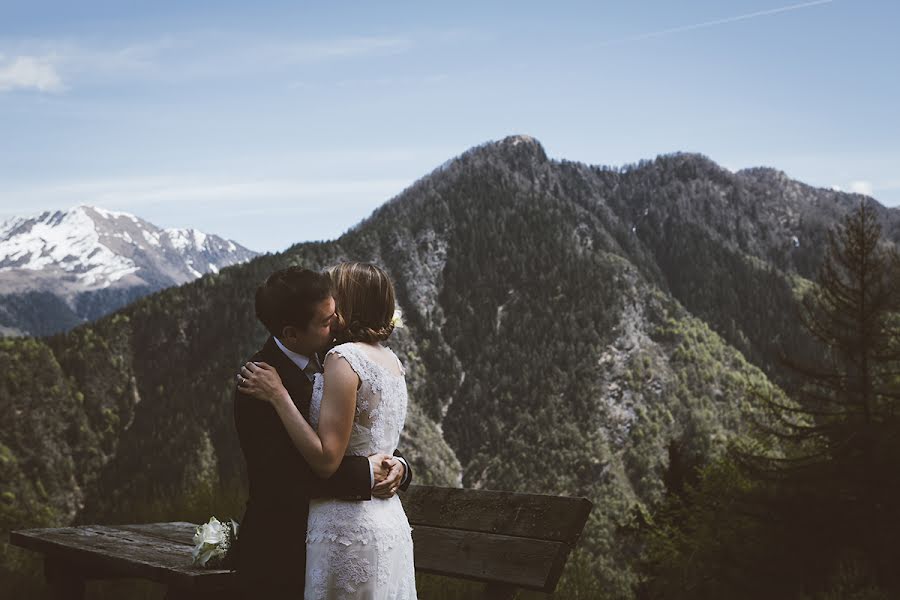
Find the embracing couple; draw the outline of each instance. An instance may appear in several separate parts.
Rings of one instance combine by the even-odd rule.
[[[396,450],[407,411],[407,391],[403,366],[391,350],[382,345],[394,330],[395,296],[392,282],[383,270],[371,264],[341,263],[323,274],[294,266],[274,273],[256,290],[255,313],[271,335],[263,347],[240,369],[235,395],[234,418],[249,478],[249,498],[232,559],[244,597],[272,599],[416,599],[411,529],[396,492],[407,488],[412,478],[410,467]]]

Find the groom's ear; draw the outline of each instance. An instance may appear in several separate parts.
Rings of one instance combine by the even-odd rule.
[[[298,328],[292,325],[288,325],[282,328],[281,335],[281,340],[285,342],[293,343],[296,339],[299,332]]]

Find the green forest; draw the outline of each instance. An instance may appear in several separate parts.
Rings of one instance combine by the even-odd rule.
[[[333,242],[304,243],[139,299],[112,315],[52,337],[0,339],[0,500],[0,583],[16,597],[45,597],[38,557],[4,542],[10,529],[77,524],[189,520],[242,515],[246,476],[231,417],[234,370],[262,344],[267,334],[253,316],[253,292],[270,272],[291,265],[320,269],[343,260],[366,260],[384,266],[394,278],[405,324],[388,342],[406,365],[411,404],[400,449],[415,467],[416,483],[588,497],[595,507],[560,582],[556,597],[609,599],[704,598],[877,599],[900,597],[891,544],[897,527],[900,441],[895,407],[900,398],[900,214],[857,196],[803,186],[770,169],[729,172],[701,155],[673,154],[619,169],[548,160],[540,144],[503,141],[470,150],[426,176]],[[151,585],[128,581],[92,586],[90,598],[158,598],[162,592]],[[466,598],[473,586],[422,577],[422,597]]]

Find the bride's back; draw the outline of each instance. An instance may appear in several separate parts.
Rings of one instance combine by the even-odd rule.
[[[409,524],[398,495],[384,499],[372,497],[371,501],[350,501],[334,499],[315,499],[310,502],[307,541],[305,599],[412,600],[416,599],[413,548]],[[328,352],[344,358],[360,378],[354,422],[346,454],[365,456],[377,453],[393,454],[398,444],[407,409],[407,390],[402,367],[392,352],[361,343],[344,343]],[[324,377],[317,374],[310,409],[311,424],[316,428],[323,394]],[[394,364],[387,362],[389,356]]]
[[[392,454],[397,447],[406,416],[408,397],[404,371],[402,365],[391,350],[377,345],[350,342],[338,345],[329,352],[345,359],[360,379],[353,427],[347,449],[346,455],[367,456],[377,453]],[[311,424],[316,429],[321,406],[323,377],[317,377],[310,409]]]

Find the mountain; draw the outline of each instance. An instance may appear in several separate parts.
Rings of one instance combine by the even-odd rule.
[[[153,291],[184,283],[234,264],[247,261],[257,254],[230,241],[192,229],[161,229],[132,215],[89,206],[79,206],[67,211],[45,212],[36,217],[14,217],[0,224],[0,335],[44,335],[66,330],[82,322],[93,320]]]
[[[776,350],[814,359],[820,353],[793,316],[822,259],[826,232],[860,200],[875,204],[890,243],[900,243],[900,212],[859,196],[809,187],[769,168],[730,172],[700,154],[672,154],[618,169],[549,159],[536,139],[518,135],[476,147],[426,175],[335,241],[302,244],[140,299],[112,315],[49,338],[0,340],[0,467],[0,529],[37,524],[194,519],[241,514],[246,475],[232,422],[233,376],[238,367],[267,337],[253,315],[253,290],[273,270],[296,264],[318,269],[342,260],[369,260],[384,266],[392,274],[406,325],[389,342],[407,366],[411,405],[401,447],[422,483],[586,496],[596,505],[562,584],[592,585],[603,598],[630,598],[634,581],[633,552],[620,529],[635,505],[652,507],[734,437],[748,432],[752,418],[764,419],[753,390],[774,385],[776,396],[796,383],[774,360]]]

